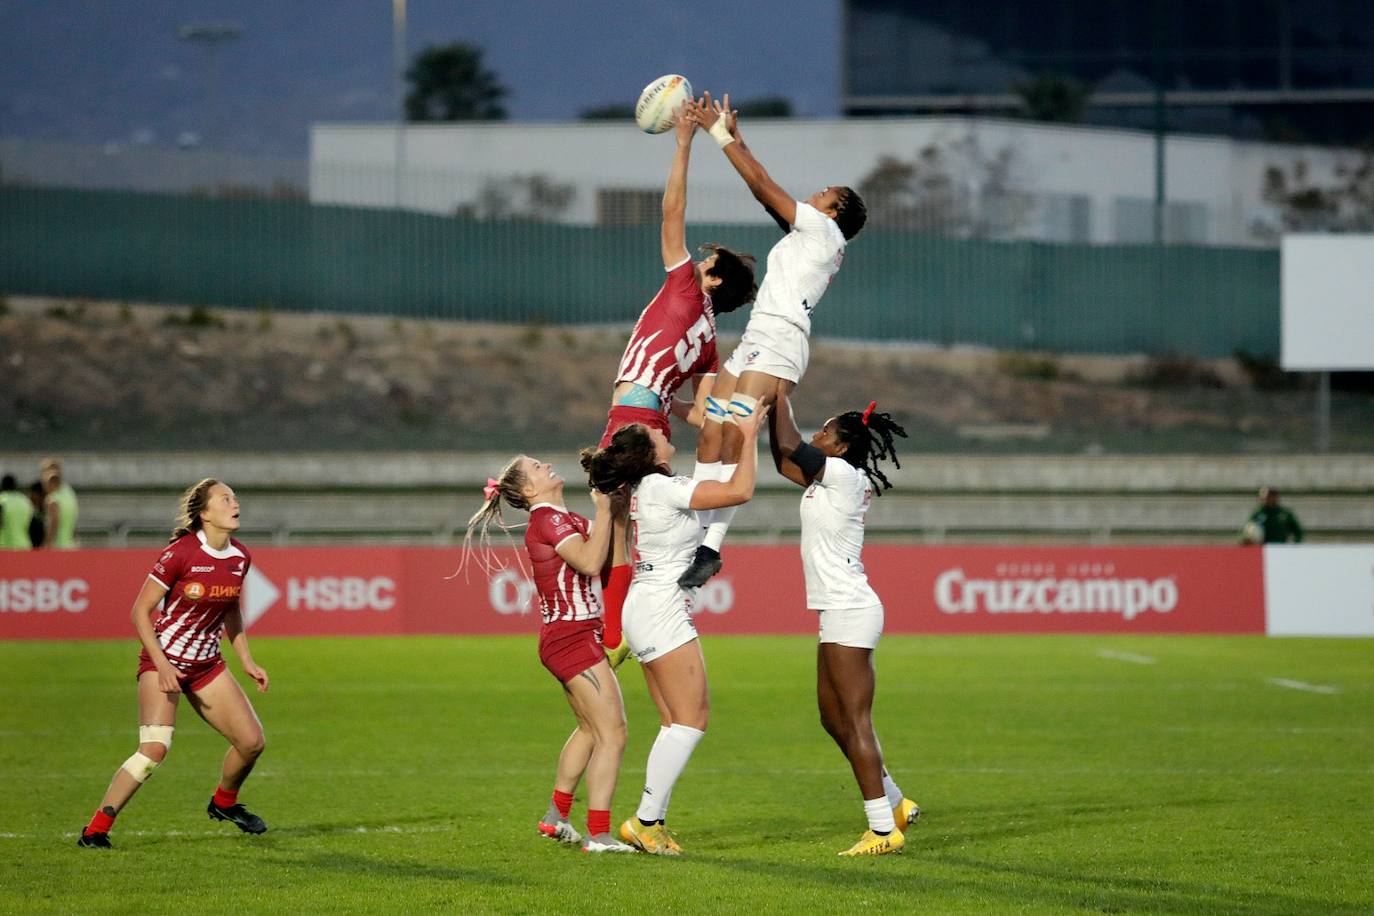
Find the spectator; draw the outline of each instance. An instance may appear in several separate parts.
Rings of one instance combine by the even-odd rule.
[[[35,480],[30,485],[28,494],[32,507],[32,515],[29,525],[29,537],[34,549],[38,549],[43,545],[47,529],[45,517],[45,494],[41,480]]]
[[[1242,529],[1242,542],[1248,544],[1299,543],[1303,541],[1303,530],[1295,515],[1290,510],[1278,504],[1279,494],[1276,489],[1266,486],[1259,489],[1260,504],[1249,517]]]
[[[5,474],[0,480],[0,549],[24,550],[33,548],[29,533],[29,524],[34,510],[27,496],[18,490],[16,479],[12,474]]]
[[[61,462],[54,458],[43,459],[41,467],[45,499],[46,534],[43,546],[51,548],[68,549],[76,547],[75,532],[78,510],[77,497],[72,487],[63,480]]]

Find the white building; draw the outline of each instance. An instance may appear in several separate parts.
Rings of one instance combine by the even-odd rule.
[[[623,225],[657,221],[658,201],[672,152],[673,135],[648,136],[618,121],[547,124],[490,122],[444,125],[317,124],[311,133],[310,196],[315,203],[389,207],[399,201],[404,207],[441,213],[467,212],[486,217],[531,217],[585,225]],[[991,235],[1104,244],[1149,242],[1154,237],[1155,139],[1150,132],[1065,126],[967,117],[881,119],[744,121],[741,126],[751,147],[779,184],[800,198],[831,183],[858,186],[884,157],[912,163],[923,149],[938,148],[954,189],[975,210],[988,205],[989,163],[1001,162],[1018,201],[1017,213]],[[1338,165],[1358,159],[1356,151],[1239,141],[1217,137],[1169,135],[1165,150],[1166,240],[1219,245],[1274,245],[1279,214],[1262,196],[1265,171],[1274,166],[1290,174],[1299,162],[1318,183],[1330,182]],[[695,222],[768,222],[712,141],[701,135],[694,145],[689,188],[689,219]]]

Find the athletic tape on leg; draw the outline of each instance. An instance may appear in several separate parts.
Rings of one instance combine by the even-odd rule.
[[[732,397],[727,409],[733,415],[739,417],[750,417],[758,405],[758,399],[746,394],[735,393]]]
[[[128,773],[140,784],[144,783],[152,774],[154,770],[158,767],[159,763],[140,752],[136,752],[123,763],[121,768]]]
[[[139,736],[140,744],[159,743],[169,750],[171,746],[175,726],[157,725],[140,725],[139,730]]]
[[[729,413],[726,404],[708,395],[705,400],[705,411],[706,419],[713,422],[724,423],[729,419]]]

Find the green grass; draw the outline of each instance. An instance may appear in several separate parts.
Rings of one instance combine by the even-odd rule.
[[[548,801],[554,760],[572,721],[557,687],[537,663],[533,638],[261,639],[254,652],[273,676],[272,691],[256,700],[269,745],[242,798],[272,826],[259,838],[207,820],[203,810],[216,778],[224,743],[183,705],[171,757],[119,818],[112,855],[77,849],[73,840],[136,738],[133,643],[0,643],[0,910],[11,912],[431,911],[496,912],[968,912],[1353,913],[1374,911],[1374,641],[1197,637],[887,637],[878,651],[877,725],[893,775],[926,811],[902,855],[855,861],[834,856],[864,829],[858,789],[815,715],[813,639],[706,637],[713,694],[712,726],[674,793],[671,821],[688,852],[683,858],[588,856],[537,837],[533,827]],[[631,735],[613,817],[631,814],[657,724],[633,661],[623,671]],[[1282,688],[1268,677],[1338,687],[1331,695]],[[1154,665],[1101,657],[1102,649],[1152,656]],[[573,817],[580,830],[586,804],[580,796]]]

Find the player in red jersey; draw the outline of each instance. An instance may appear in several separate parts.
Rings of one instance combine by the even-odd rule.
[[[675,123],[676,148],[662,201],[661,252],[667,279],[637,320],[617,373],[606,427],[598,447],[604,449],[617,429],[639,422],[671,439],[670,412],[697,425],[718,366],[715,317],[735,310],[753,300],[756,290],[753,257],[713,244],[702,246],[705,259],[694,263],[686,245],[685,221],[687,176],[692,139],[698,126],[690,118],[679,117]],[[632,573],[625,554],[623,528],[614,539],[614,555],[604,581],[606,605],[606,645],[617,665],[627,653],[621,634],[620,613]],[[697,454],[719,454],[723,427],[709,423],[703,428]],[[694,383],[695,417],[689,419],[688,403],[676,401],[676,393],[689,379]],[[719,473],[719,462],[708,466],[699,462],[694,477],[715,480]]]
[[[470,547],[474,532],[485,545],[489,526],[494,521],[503,528],[501,502],[530,513],[524,540],[539,596],[542,622],[539,644],[539,659],[561,684],[578,724],[560,752],[550,806],[537,827],[541,834],[568,844],[580,843],[586,852],[632,852],[632,848],[616,840],[610,832],[610,809],[626,740],[625,712],[618,681],[602,647],[602,603],[591,579],[605,566],[613,524],[610,498],[593,492],[596,515],[592,522],[566,508],[563,497],[564,480],[548,464],[522,454],[507,464],[498,477],[487,481],[483,506],[470,518],[464,550]],[[588,801],[586,842],[568,821],[575,790],[585,773]]]
[[[252,559],[247,549],[230,535],[240,527],[240,507],[232,488],[209,477],[188,489],[182,498],[179,523],[136,599],[131,615],[142,646],[137,672],[140,732],[139,748],[116,772],[99,807],[78,840],[79,847],[111,849],[108,835],[116,816],[164,759],[171,746],[179,695],[185,693],[194,711],[230,742],[218,786],[206,809],[212,819],[229,821],[247,833],[265,833],[267,824],[237,801],[237,794],[265,746],[262,726],[247,696],[227,670],[220,652],[221,634],[227,635],[244,671],[264,694],[268,690],[268,674],[252,659],[240,611],[242,588]]]

